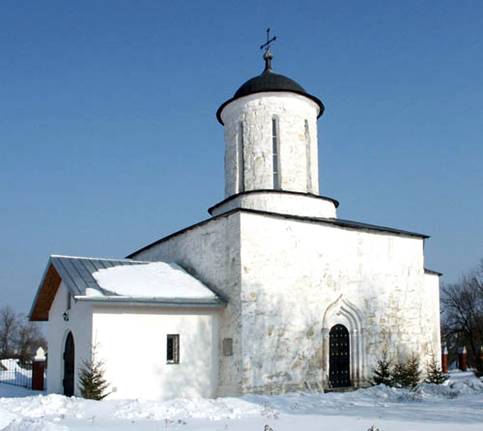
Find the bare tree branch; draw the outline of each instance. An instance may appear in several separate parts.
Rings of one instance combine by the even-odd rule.
[[[472,366],[476,366],[480,371],[483,367],[480,357],[480,350],[483,343],[483,258],[476,269],[465,275],[461,279],[458,283],[444,286],[442,290],[442,326],[446,341],[449,346],[450,351],[456,352],[458,348],[465,346],[470,354],[469,361]]]

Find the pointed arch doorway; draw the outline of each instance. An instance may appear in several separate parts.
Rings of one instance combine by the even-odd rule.
[[[350,375],[350,340],[348,328],[341,324],[336,324],[330,329],[329,336],[329,374],[330,386],[334,388],[347,387],[351,386]]]
[[[66,338],[63,356],[64,366],[63,391],[64,395],[69,396],[74,395],[74,388],[75,352],[74,340],[73,336],[71,332],[69,332]]]
[[[334,383],[340,387],[347,386],[360,387],[364,386],[369,382],[368,377],[366,350],[366,331],[364,325],[366,318],[356,305],[340,294],[326,309],[323,316],[322,331],[323,367],[325,372],[323,376],[323,384],[327,389],[334,387]],[[343,381],[336,380],[336,375],[346,375],[346,373],[334,373],[334,371],[348,371],[347,376]],[[343,351],[336,352],[335,348]]]

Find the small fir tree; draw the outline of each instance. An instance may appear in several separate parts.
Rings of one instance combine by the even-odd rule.
[[[92,359],[83,361],[80,371],[79,381],[81,394],[83,398],[97,400],[103,400],[108,394],[107,389],[109,385],[104,377],[104,372],[103,363],[95,358],[95,354],[93,351]]]
[[[374,371],[373,380],[374,385],[382,384],[388,386],[392,386],[391,366],[391,362],[388,356],[387,351],[384,351],[381,359],[377,361],[377,365]]]
[[[433,354],[430,361],[428,363],[426,370],[426,376],[425,383],[441,384],[445,382],[448,378],[447,374],[443,373],[442,369],[439,367]]]
[[[407,372],[406,367],[404,362],[398,361],[393,367],[391,373],[391,386],[397,387],[399,388],[407,386]]]
[[[421,373],[419,365],[419,361],[416,355],[412,355],[409,359],[405,365],[406,377],[406,381],[404,386],[411,387],[409,388],[414,388],[420,383],[421,377]]]

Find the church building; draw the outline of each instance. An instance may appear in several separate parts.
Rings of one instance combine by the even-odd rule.
[[[319,194],[317,126],[324,111],[323,102],[292,79],[272,71],[272,55],[268,45],[264,53],[265,67],[261,74],[245,82],[218,110],[215,117],[224,129],[225,151],[225,198],[208,209],[211,217],[154,242],[122,259],[50,256],[31,310],[30,319],[47,322],[48,340],[47,392],[79,395],[78,373],[83,361],[93,356],[103,362],[111,398],[168,399],[178,397],[210,397],[258,393],[270,394],[291,391],[317,391],[335,388],[368,386],[376,363],[385,351],[392,360],[404,360],[415,354],[423,367],[432,356],[440,359],[439,273],[425,269],[424,246],[428,236],[414,232],[337,218],[338,200]]]

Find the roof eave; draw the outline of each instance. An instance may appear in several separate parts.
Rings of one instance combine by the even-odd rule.
[[[208,213],[212,215],[213,211],[226,203],[231,201],[241,196],[261,193],[280,194],[304,196],[316,199],[323,200],[328,200],[334,204],[335,208],[339,208],[339,201],[330,197],[306,192],[299,192],[290,190],[276,189],[255,189],[241,192],[231,195],[223,200],[217,203],[208,209]]]
[[[46,320],[42,320],[33,318],[34,310],[36,305],[45,280],[46,275],[51,264],[51,259],[50,256],[47,264],[44,270],[38,287],[37,288],[34,299],[31,305],[28,315],[29,321],[44,321]]]
[[[50,255],[47,264],[44,270],[32,304],[28,314],[29,321],[48,321],[48,318],[42,318],[34,316],[35,310],[46,281],[46,278],[49,273],[51,266],[59,276],[61,280],[62,280],[58,271],[54,264],[51,256]]]
[[[377,232],[399,236],[404,236],[425,239],[431,238],[429,235],[413,232],[364,223],[352,222],[347,220],[331,218],[318,218],[286,214],[243,208],[235,208],[230,210],[189,226],[152,242],[129,254],[126,258],[130,259],[139,254],[161,243],[211,222],[238,213],[250,213],[275,217],[320,223],[349,229],[360,230],[366,230],[372,232]]]
[[[223,103],[218,109],[216,113],[216,117],[218,121],[221,125],[225,125],[224,124],[221,117],[222,110],[229,104],[236,100],[256,94],[267,93],[290,93],[299,95],[307,98],[311,100],[319,106],[319,112],[316,118],[319,118],[325,112],[325,107],[321,100],[315,96],[301,91],[297,91],[284,89],[263,89],[265,90],[255,91],[249,94],[241,96],[235,96],[229,99]]]
[[[207,299],[203,298],[156,298],[136,297],[114,296],[101,296],[97,297],[93,296],[75,296],[76,301],[95,303],[109,305],[119,304],[128,305],[139,305],[158,306],[172,308],[222,308],[227,305],[225,301],[220,298]]]
[[[439,277],[443,276],[443,273],[426,268],[424,268],[424,273],[426,274],[435,275]]]

